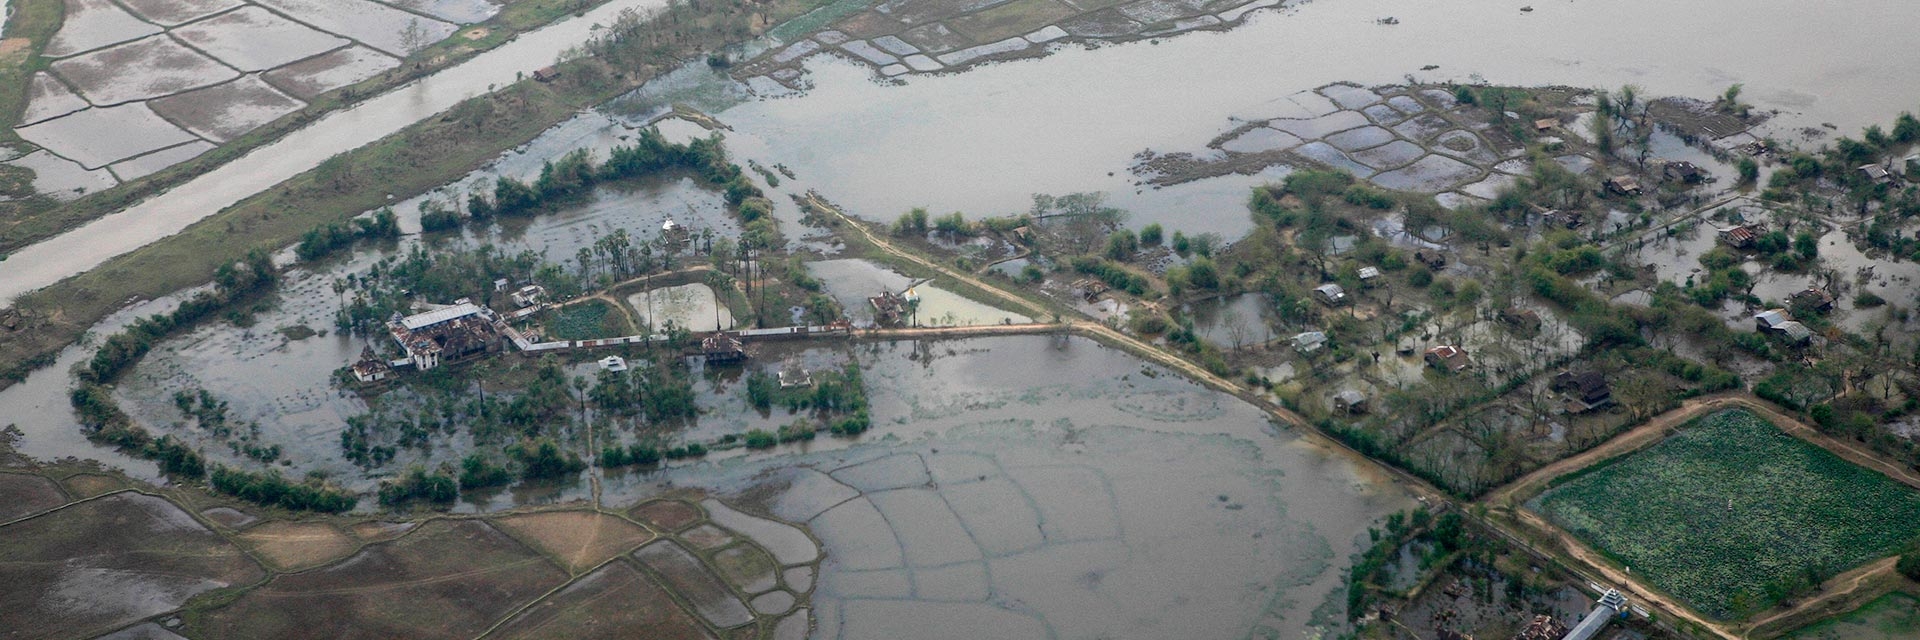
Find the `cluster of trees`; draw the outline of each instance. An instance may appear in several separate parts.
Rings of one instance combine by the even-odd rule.
[[[1402,546],[1412,541],[1423,539],[1434,543],[1426,561],[1443,558],[1466,549],[1470,541],[1463,517],[1458,511],[1450,511],[1436,520],[1424,507],[1408,513],[1394,513],[1388,517],[1385,530],[1369,528],[1370,545],[1350,567],[1347,582],[1347,613],[1351,622],[1367,615],[1376,592],[1385,589],[1379,584],[1385,579],[1384,570],[1391,563]]]
[[[806,417],[800,416],[791,423],[780,427],[775,431],[767,431],[763,429],[754,429],[747,432],[744,437],[744,445],[750,449],[769,449],[779,444],[814,439],[819,429],[817,425]]]
[[[655,444],[644,442],[626,446],[610,445],[602,448],[598,461],[599,465],[604,468],[616,468],[637,465],[645,466],[657,464],[662,459],[662,452]]]
[[[340,513],[353,509],[358,499],[350,492],[318,482],[297,483],[287,480],[277,470],[261,473],[238,470],[223,466],[216,466],[211,473],[211,486],[216,491],[258,504],[296,511],[313,511],[327,513]]]
[[[837,371],[821,371],[812,373],[815,384],[811,387],[782,389],[773,375],[760,371],[748,374],[744,385],[749,404],[766,415],[775,404],[783,405],[790,412],[812,411],[829,432],[841,436],[854,436],[866,431],[871,425],[863,377],[857,365],[849,362]],[[810,439],[817,427],[803,416],[799,420],[776,433],[774,442],[789,442],[795,439]],[[802,424],[806,430],[802,438]]]
[[[369,217],[352,219],[350,224],[332,222],[321,225],[305,233],[295,248],[295,256],[304,263],[324,258],[352,245],[355,241],[363,239],[380,240],[397,238],[400,234],[397,217],[390,208],[382,208]]]
[[[222,266],[216,270],[214,290],[197,294],[182,303],[171,313],[153,315],[136,320],[124,331],[105,340],[79,374],[83,382],[101,384],[110,383],[145,355],[155,342],[211,316],[232,305],[266,290],[278,277],[267,253],[255,250],[241,263]]]
[[[458,482],[460,490],[466,491],[506,485],[513,480],[513,471],[504,465],[495,462],[483,453],[475,452],[463,458],[459,469]]]
[[[699,412],[691,382],[678,368],[670,365],[656,365],[643,370],[634,368],[624,372],[603,371],[587,395],[599,409],[612,414],[627,417],[645,416],[648,421],[656,423],[679,422],[696,418]]]
[[[543,438],[525,441],[508,446],[507,452],[519,466],[521,479],[529,480],[555,478],[572,475],[584,469],[586,465],[576,453],[563,451],[553,439]]]
[[[1099,258],[1087,256],[1077,256],[1070,262],[1076,271],[1099,279],[1114,289],[1121,290],[1135,296],[1144,296],[1151,288],[1151,283],[1145,276],[1135,273],[1109,261]]]
[[[395,507],[417,500],[439,504],[452,503],[459,495],[459,486],[455,477],[446,471],[430,472],[419,466],[412,466],[400,477],[381,482],[378,492],[378,500],[382,506]]]

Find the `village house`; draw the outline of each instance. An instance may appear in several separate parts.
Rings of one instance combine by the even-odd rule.
[[[1352,389],[1345,389],[1333,395],[1332,400],[1334,409],[1348,414],[1358,414],[1367,412],[1367,397],[1359,391]]]
[[[543,303],[546,293],[544,288],[538,285],[527,285],[520,288],[509,296],[516,307],[523,308],[534,306]]]
[[[1876,163],[1862,166],[1858,169],[1870,180],[1876,182],[1891,182],[1893,178],[1893,174],[1885,165]]]
[[[1109,287],[1102,281],[1090,279],[1082,279],[1071,283],[1070,287],[1081,292],[1082,298],[1089,303],[1098,302],[1102,295],[1109,291]]]
[[[1752,247],[1758,238],[1759,230],[1756,225],[1741,225],[1718,230],[1717,235],[1720,242],[1730,247],[1738,249],[1747,249]]]
[[[1543,223],[1547,226],[1573,229],[1577,228],[1583,224],[1583,216],[1577,212],[1554,210],[1549,210],[1542,214]]]
[[[1789,344],[1800,345],[1810,343],[1813,336],[1811,329],[1797,321],[1786,321],[1777,326],[1774,333]]]
[[[1456,372],[1463,371],[1470,367],[1471,362],[1466,352],[1456,345],[1440,345],[1426,351],[1423,357],[1426,363],[1433,368],[1447,372]]]
[[[702,353],[707,363],[712,364],[729,364],[741,362],[747,359],[747,354],[742,343],[737,339],[724,333],[717,332],[702,339]]]
[[[533,73],[533,78],[538,82],[549,82],[558,78],[560,74],[555,66],[548,66],[537,69]]]
[[[1643,194],[1642,188],[1636,177],[1631,176],[1618,176],[1607,179],[1606,186],[1608,190],[1621,195],[1632,196],[1638,196]]]
[[[1674,161],[1666,164],[1662,173],[1667,179],[1689,184],[1702,182],[1707,175],[1698,166],[1686,161]]]
[[[1502,310],[1499,314],[1500,320],[1516,330],[1530,332],[1538,331],[1542,324],[1542,320],[1537,312],[1531,309],[1509,308]]]
[[[1548,615],[1537,615],[1514,636],[1512,640],[1560,640],[1566,636],[1569,630],[1565,625],[1552,616]]]
[[[669,218],[663,223],[661,231],[661,237],[667,241],[678,244],[687,244],[691,239],[691,231],[686,227]]]
[[[1585,413],[1605,407],[1613,403],[1610,386],[1603,374],[1593,371],[1576,374],[1569,371],[1562,371],[1552,379],[1551,387],[1554,391],[1562,393],[1568,413]]]
[[[622,372],[628,370],[628,365],[624,358],[616,355],[610,355],[598,361],[600,367],[604,370],[612,372]]]
[[[905,297],[888,291],[869,298],[869,303],[874,311],[875,323],[884,326],[901,324],[908,312],[908,302]]]
[[[1543,118],[1534,121],[1533,126],[1537,132],[1546,132],[1560,125],[1560,121],[1556,118]]]
[[[1295,350],[1302,354],[1310,354],[1318,351],[1324,347],[1328,340],[1325,333],[1317,331],[1311,331],[1294,335],[1290,340]]]
[[[1416,251],[1414,255],[1415,260],[1433,270],[1437,271],[1443,268],[1449,263],[1443,253],[1436,251]]]
[[[1371,283],[1379,279],[1384,274],[1376,267],[1368,266],[1357,269],[1357,278],[1365,285]]]
[[[1792,316],[1784,309],[1775,308],[1759,313],[1754,316],[1756,331],[1767,333],[1777,331],[1781,325],[1793,320]]]
[[[392,366],[386,361],[375,354],[370,345],[363,349],[359,360],[351,366],[351,373],[358,382],[368,384],[383,381],[390,377],[393,373]]]
[[[1789,296],[1789,304],[1797,310],[1809,310],[1822,313],[1831,311],[1834,305],[1834,297],[1825,291],[1815,287],[1808,288],[1794,293]]]
[[[497,319],[492,311],[463,298],[453,304],[410,316],[400,317],[397,313],[387,324],[389,332],[405,353],[407,360],[415,369],[423,371],[494,349],[500,341]]]
[[[1329,283],[1314,288],[1313,293],[1317,300],[1330,306],[1337,306],[1346,303],[1347,295],[1343,288],[1337,284]]]

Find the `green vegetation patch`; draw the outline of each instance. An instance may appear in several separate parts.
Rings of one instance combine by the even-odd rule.
[[[1074,9],[1056,0],[1017,0],[1005,4],[951,20],[950,24],[956,30],[984,43],[997,41],[1032,32],[1075,13]]]
[[[1817,623],[1794,633],[1788,637],[1797,640],[1896,640],[1920,637],[1920,599],[1903,593],[1890,593],[1842,616]]]
[[[869,4],[869,0],[838,0],[822,4],[810,11],[775,27],[767,32],[768,36],[780,42],[792,42],[818,31],[831,24],[861,11]]]
[[[556,311],[554,317],[545,324],[552,338],[560,340],[581,340],[616,337],[629,333],[624,317],[609,304],[599,300],[592,300],[564,308]]]
[[[1584,539],[1655,584],[1713,616],[1732,619],[1760,611],[1839,572],[1898,550],[1917,536],[1909,524],[1920,518],[1920,493],[1783,432],[1756,415],[1743,410],[1727,410],[1694,420],[1676,435],[1649,448],[1612,461],[1541,495],[1531,505],[1555,524]]]

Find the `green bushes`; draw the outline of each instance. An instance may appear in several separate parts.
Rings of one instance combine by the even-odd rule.
[[[584,469],[586,465],[577,455],[570,452],[563,452],[555,442],[549,438],[517,443],[508,447],[507,452],[520,467],[520,475],[522,479],[530,480],[554,478],[574,474]]]
[[[614,468],[637,465],[647,466],[656,464],[662,459],[662,453],[658,447],[649,443],[637,443],[624,447],[614,445],[603,448],[598,461],[602,468]]]
[[[462,461],[458,480],[459,488],[464,491],[506,485],[512,481],[513,475],[509,469],[492,461],[484,454],[476,452],[468,455]]]
[[[326,257],[350,246],[358,239],[391,239],[400,236],[397,217],[390,208],[382,208],[368,218],[354,218],[350,224],[327,223],[305,233],[295,248],[295,255],[301,262],[310,262]]]
[[[1083,256],[1073,258],[1071,265],[1076,271],[1099,279],[1114,289],[1125,291],[1131,295],[1142,296],[1150,289],[1150,284],[1146,277],[1134,273],[1103,259]]]
[[[430,473],[422,467],[414,466],[400,477],[382,482],[378,491],[378,499],[381,505],[389,507],[399,506],[415,500],[422,500],[433,503],[443,504],[452,502],[458,497],[459,489],[455,478],[443,472]]]
[[[216,491],[258,504],[296,511],[313,511],[327,513],[341,513],[352,509],[358,501],[352,494],[337,488],[314,483],[296,483],[287,480],[276,471],[257,473],[232,469],[224,466],[215,466],[211,476],[211,485]]]

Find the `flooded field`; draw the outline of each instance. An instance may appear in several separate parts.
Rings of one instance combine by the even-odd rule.
[[[1032,322],[1031,318],[970,300],[955,293],[940,288],[938,280],[920,285],[913,279],[866,260],[846,259],[811,262],[807,264],[808,272],[823,282],[827,293],[837,301],[857,326],[871,326],[874,322],[874,309],[867,299],[885,292],[899,294],[911,287],[920,298],[917,324],[927,326],[965,326]]]
[[[668,478],[677,486],[708,487],[773,515],[808,524],[827,552],[813,600],[819,625],[812,638],[940,638],[958,624],[992,637],[1299,637],[1315,628],[1334,633],[1345,621],[1341,576],[1346,557],[1365,544],[1364,527],[1389,511],[1410,507],[1408,495],[1354,462],[1269,426],[1256,409],[1086,340],[1038,337],[890,343],[853,348],[872,393],[876,431],[857,443],[822,442],[810,452],[785,450],[636,476],[607,477],[606,496],[643,495]]]
[[[1762,8],[1725,0],[1677,8],[1644,0],[1612,10],[1568,4],[1525,13],[1458,0],[1410,7],[1378,0],[1363,0],[1253,13],[1236,29],[1097,48],[1054,42],[1050,58],[878,85],[872,68],[828,56],[806,57],[810,88],[801,98],[747,102],[720,115],[752,144],[740,147],[744,156],[787,165],[858,215],[885,221],[914,205],[988,216],[1026,210],[1031,193],[1110,192],[1110,204],[1135,211],[1134,222],[1235,236],[1246,229],[1244,189],[1272,177],[1232,176],[1199,181],[1162,196],[1126,174],[1132,157],[1143,150],[1188,148],[1245,110],[1303,90],[1343,81],[1365,86],[1416,79],[1611,87],[1634,82],[1653,95],[1716,95],[1732,82],[1743,82],[1756,107],[1786,110],[1775,122],[1782,128],[1833,122],[1843,130],[1885,121],[1920,98],[1885,88],[1913,85],[1901,61],[1920,54],[1892,47],[1876,53],[1871,66],[1849,57],[1798,56],[1764,43],[1783,39],[1840,38],[1863,42],[1897,42],[1897,22],[1870,17],[1903,9],[1889,1],[1847,12],[1822,11],[1802,4],[1771,0]],[[530,72],[582,38],[593,23],[650,0],[622,1],[528,36],[470,63],[328,118],[276,146],[270,163],[229,168],[134,209],[142,223],[93,226],[15,255],[27,267],[0,287],[3,297],[46,284],[167,233],[334,154],[381,136],[513,74]],[[1555,51],[1554,57],[1510,56],[1521,49]],[[1662,15],[1655,28],[1642,28],[1638,15]],[[1487,33],[1485,38],[1447,38],[1463,30]],[[1375,24],[1383,14],[1397,17],[1396,26]],[[1017,185],[983,190],[979,184]],[[1264,70],[1252,80],[1242,70]]]
[[[732,314],[716,297],[712,288],[707,285],[695,283],[637,293],[627,297],[625,302],[636,311],[636,319],[642,326],[662,327],[670,325],[698,333],[734,329],[735,323]]]

